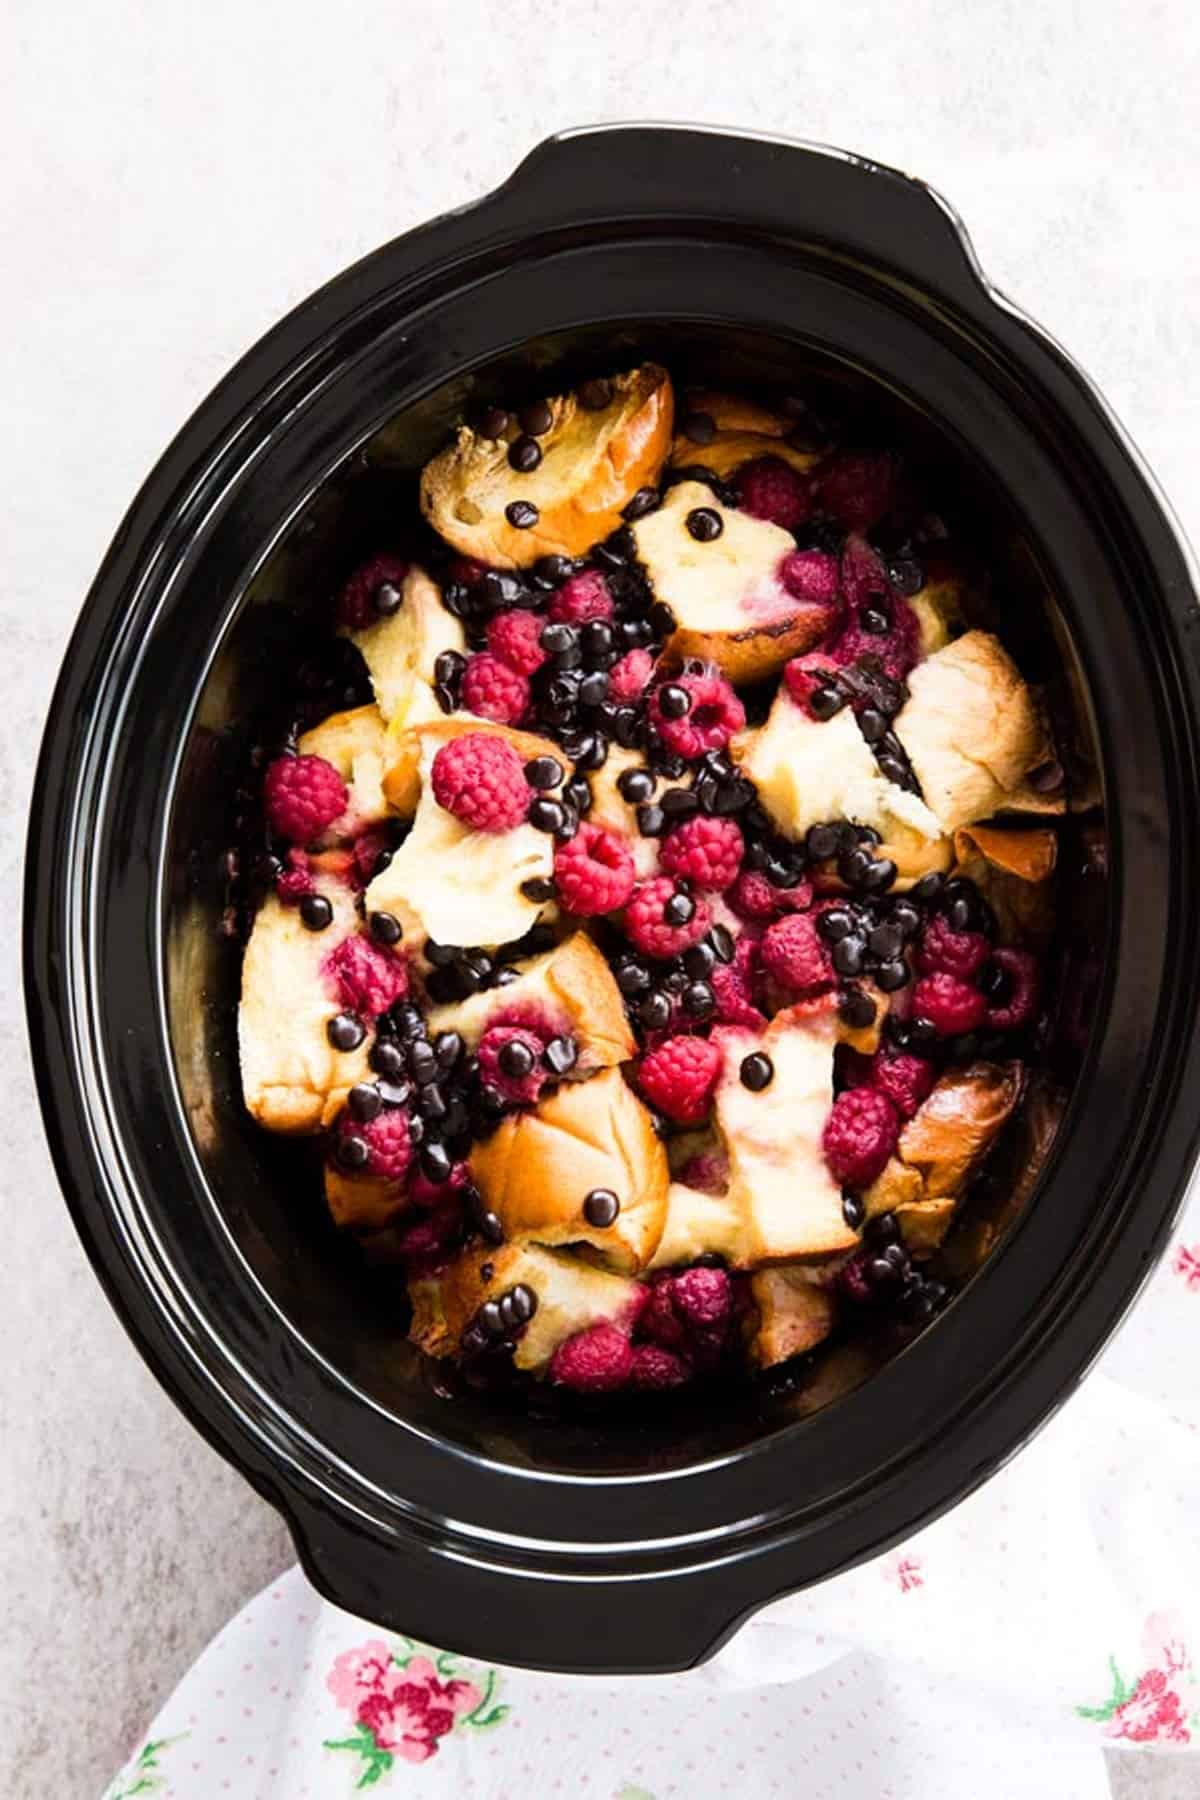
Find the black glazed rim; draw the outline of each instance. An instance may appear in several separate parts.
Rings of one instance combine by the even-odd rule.
[[[27,1004],[42,1107],[61,1182],[87,1251],[141,1353],[200,1430],[287,1514],[309,1577],[343,1608],[495,1660],[580,1672],[669,1670],[700,1661],[757,1605],[878,1552],[962,1497],[1019,1446],[1073,1387],[1144,1282],[1174,1217],[1197,1144],[1198,1038],[1189,975],[1196,969],[1197,659],[1197,600],[1186,554],[1135,454],[1078,368],[984,283],[958,221],[929,189],[890,170],[824,150],[718,133],[641,126],[578,133],[541,145],[493,197],[387,245],[321,290],[252,349],[184,428],[134,502],[91,592],[64,664],[41,751],[29,840],[25,934]],[[837,344],[870,367],[871,331],[886,323],[893,354],[916,356],[914,382],[963,415],[959,428],[1038,517],[1097,709],[1115,858],[1109,979],[1088,1062],[1039,1200],[939,1324],[855,1394],[733,1457],[654,1476],[586,1480],[470,1459],[370,1410],[269,1308],[247,1306],[248,1274],[229,1256],[234,1298],[193,1284],[154,1215],[155,1180],[201,1184],[166,1053],[161,986],[161,862],[176,754],[206,662],[244,587],[213,604],[194,657],[181,595],[200,592],[208,547],[224,532],[249,570],[305,498],[376,424],[383,366],[390,412],[529,335],[607,318],[705,319],[794,337],[837,310]],[[270,464],[273,513],[247,498]]]

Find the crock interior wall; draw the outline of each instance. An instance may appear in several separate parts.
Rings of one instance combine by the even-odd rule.
[[[861,1341],[830,1348],[791,1379],[759,1390],[709,1394],[658,1413],[599,1423],[593,1418],[545,1421],[464,1393],[447,1403],[434,1369],[402,1339],[406,1307],[396,1280],[365,1269],[356,1246],[332,1230],[321,1203],[318,1155],[312,1143],[275,1138],[253,1126],[241,1103],[235,1044],[240,945],[221,940],[222,854],[233,838],[238,791],[265,718],[278,716],[296,667],[327,630],[331,592],[358,557],[389,542],[403,545],[416,510],[415,474],[466,408],[557,391],[584,376],[653,356],[668,363],[678,383],[808,393],[862,424],[863,439],[898,444],[929,473],[929,492],[954,529],[992,573],[996,620],[1028,677],[1043,685],[1057,732],[1087,756],[1094,739],[1084,683],[1061,615],[1042,579],[1043,561],[1009,498],[981,488],[965,447],[952,444],[914,398],[814,351],[714,328],[639,324],[537,340],[437,389],[385,425],[325,484],[252,582],[205,686],[185,754],[168,861],[166,993],[176,1070],[210,1192],[248,1268],[295,1332],[376,1405],[438,1436],[501,1461],[599,1474],[681,1466],[778,1429],[860,1383],[895,1346]],[[1078,873],[1085,860],[1068,825],[1059,899],[1060,918],[1071,923],[1067,953],[1096,963],[1104,907]],[[1006,1195],[1030,1152],[1018,1131],[1000,1153],[999,1175],[971,1205],[1004,1216]],[[1077,1032],[1051,1041],[1046,1059],[1065,1092],[1082,1049]]]

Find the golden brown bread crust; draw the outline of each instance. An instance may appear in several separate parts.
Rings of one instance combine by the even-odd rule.
[[[680,626],[671,634],[664,647],[664,656],[682,661],[690,657],[713,663],[736,685],[762,680],[773,674],[792,658],[812,648],[824,633],[828,621],[824,609],[801,607],[792,618],[767,625],[754,625],[730,631],[715,632]]]
[[[951,1201],[951,1208],[939,1215],[944,1230],[956,1203],[1019,1102],[1024,1083],[1024,1065],[1016,1061],[1001,1065],[981,1062],[944,1074],[900,1135],[897,1148],[882,1174],[863,1196],[867,1217],[895,1209],[904,1215],[904,1209],[941,1201]]]
[[[462,735],[477,732],[504,737],[525,761],[544,754],[553,754],[561,763],[562,749],[546,738],[470,714],[459,712],[400,732],[392,743],[390,764],[384,775],[383,788],[389,806],[400,818],[410,818],[416,813],[421,791],[420,765],[423,749],[430,744],[440,745]]]
[[[1021,829],[979,825],[957,831],[954,841],[958,871],[974,881],[994,909],[1004,940],[1043,949],[1050,940],[1053,929],[1053,881],[1058,851],[1057,833],[1049,827]]]
[[[427,1015],[430,1035],[453,1029],[459,1032],[472,1051],[491,1022],[518,1022],[524,1008],[545,1008],[556,1033],[568,1032],[575,1038],[579,1055],[570,1077],[581,1078],[603,1068],[622,1063],[634,1057],[636,1045],[624,1002],[607,962],[586,932],[578,929],[551,950],[518,967],[519,979],[504,987],[488,989],[465,1000],[431,1009]]]
[[[347,1174],[334,1163],[327,1161],[324,1166],[324,1182],[326,1202],[333,1221],[338,1227],[363,1232],[378,1231],[393,1223],[408,1207],[404,1182],[388,1182],[377,1177]]]
[[[671,464],[676,468],[703,467],[725,480],[748,462],[767,455],[777,458],[804,474],[818,463],[825,452],[801,450],[784,441],[794,422],[786,416],[751,401],[716,391],[689,392],[685,412],[706,414],[713,419],[717,432],[709,444],[699,445],[678,431],[671,447]]]
[[[622,524],[622,510],[640,487],[655,485],[669,452],[674,411],[673,390],[665,369],[651,362],[613,378],[611,403],[602,410],[590,411],[580,406],[574,393],[548,400],[552,425],[538,440],[543,460],[527,475],[511,469],[508,449],[519,430],[513,423],[502,438],[486,439],[463,425],[455,442],[426,465],[420,481],[420,505],[427,520],[445,541],[463,554],[500,568],[526,567],[549,553],[579,558]],[[507,521],[505,508],[517,499],[533,503],[540,516],[530,529],[518,529]]]
[[[612,1268],[631,1273],[646,1266],[658,1246],[665,1219],[669,1176],[666,1152],[654,1129],[649,1112],[626,1083],[619,1068],[609,1068],[583,1082],[564,1083],[531,1111],[510,1113],[491,1137],[473,1148],[470,1159],[471,1174],[488,1207],[500,1217],[509,1241],[533,1240],[544,1245],[589,1244]],[[621,1209],[613,1225],[601,1228],[590,1224],[582,1211],[586,1195],[597,1188],[615,1193]]]
[[[837,1320],[836,1299],[811,1267],[784,1265],[753,1273],[749,1282],[752,1305],[745,1316],[744,1327],[748,1357],[753,1365],[764,1370],[812,1350],[830,1334]]]

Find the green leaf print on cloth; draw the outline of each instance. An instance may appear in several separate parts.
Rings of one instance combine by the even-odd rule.
[[[1149,1616],[1143,1631],[1143,1652],[1148,1666],[1135,1682],[1129,1683],[1123,1677],[1114,1656],[1109,1656],[1110,1695],[1102,1704],[1074,1708],[1079,1717],[1105,1725],[1103,1736],[1131,1743],[1190,1743],[1197,1728],[1197,1709],[1200,1699],[1179,1620],[1164,1613]]]
[[[136,1796],[151,1795],[165,1791],[167,1778],[159,1760],[161,1754],[188,1734],[184,1733],[169,1739],[149,1740],[128,1767],[116,1779],[105,1796],[105,1800],[135,1800]]]
[[[501,1723],[510,1709],[497,1701],[500,1677],[494,1668],[464,1670],[456,1654],[437,1650],[403,1637],[394,1648],[382,1639],[370,1640],[337,1656],[325,1683],[336,1704],[351,1715],[353,1726],[347,1737],[324,1739],[324,1748],[353,1754],[359,1760],[355,1790],[372,1788],[390,1773],[397,1758],[411,1764],[423,1763],[437,1753],[441,1739],[459,1728],[483,1730]]]

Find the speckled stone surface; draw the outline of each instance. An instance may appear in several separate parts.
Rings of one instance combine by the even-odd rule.
[[[557,128],[615,118],[687,118],[829,140],[925,175],[958,205],[991,277],[1052,329],[1104,385],[1195,536],[1200,533],[1200,238],[1195,231],[1200,15],[1186,0],[1052,0],[1036,9],[1006,0],[913,0],[900,11],[884,0],[825,8],[644,0],[633,16],[586,0],[332,9],[304,0],[215,0],[193,9],[117,0],[70,8],[10,0],[5,31],[10,80],[0,121],[4,174],[3,488],[6,520],[0,578],[0,790],[5,878],[0,885],[0,943],[10,1004],[0,1021],[6,1256],[0,1323],[0,1592],[0,1792],[10,1799],[95,1796],[159,1700],[223,1620],[290,1556],[276,1516],[202,1443],[160,1393],[117,1325],[77,1246],[40,1139],[17,995],[18,871],[33,756],[59,657],[89,580],[138,482],[178,425],[246,345],[328,275],[394,234],[497,183],[536,139]],[[1113,1763],[1114,1792],[1161,1799],[1200,1794],[1200,1778],[1175,1759]]]

